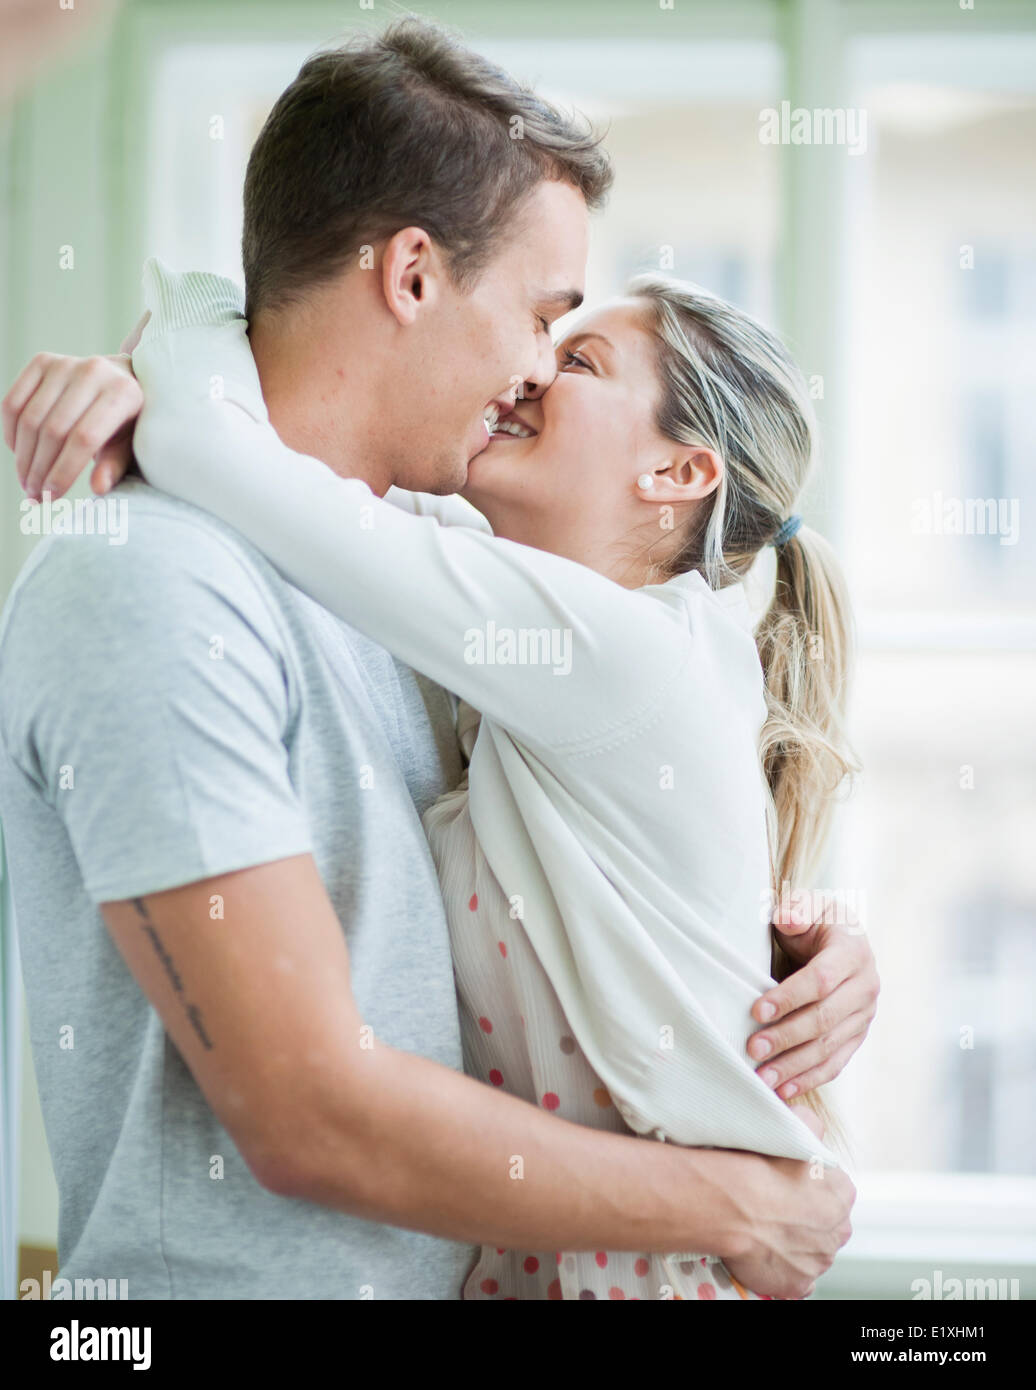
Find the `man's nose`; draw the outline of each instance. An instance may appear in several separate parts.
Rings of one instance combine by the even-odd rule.
[[[538,399],[551,386],[557,375],[557,357],[553,345],[548,339],[541,350],[532,375],[524,383],[521,390],[521,397],[525,399]]]

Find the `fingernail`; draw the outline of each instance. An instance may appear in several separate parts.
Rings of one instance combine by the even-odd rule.
[[[792,1082],[787,1084],[783,1089],[782,1094],[782,1099],[789,1099],[798,1093],[799,1088],[796,1083]]]
[[[773,1068],[767,1068],[759,1074],[766,1085],[773,1087],[778,1079],[778,1072]]]
[[[776,1006],[771,1002],[766,1002],[760,1006],[759,1011],[760,1018],[765,1021],[773,1018],[777,1011]]]
[[[751,1051],[754,1056],[760,1059],[764,1058],[770,1054],[773,1049],[773,1045],[771,1041],[764,1037],[758,1037],[752,1039],[749,1045]]]

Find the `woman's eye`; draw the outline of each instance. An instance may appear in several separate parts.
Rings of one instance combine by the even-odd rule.
[[[550,332],[550,324],[544,317],[540,316],[538,320],[543,332],[548,333]]]
[[[589,362],[577,354],[573,353],[566,349],[562,349],[563,361],[563,366],[577,365],[592,371],[593,370]]]

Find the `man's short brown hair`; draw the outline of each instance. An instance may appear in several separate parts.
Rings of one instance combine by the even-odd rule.
[[[612,182],[611,169],[597,137],[585,122],[561,113],[493,64],[464,47],[441,29],[418,19],[404,19],[382,32],[310,58],[273,108],[252,150],[245,179],[243,256],[248,314],[285,305],[356,260],[361,247],[374,244],[408,225],[421,226],[441,246],[456,284],[470,287],[493,256],[526,195],[544,178],[565,180],[581,191],[591,210],[601,205]]]

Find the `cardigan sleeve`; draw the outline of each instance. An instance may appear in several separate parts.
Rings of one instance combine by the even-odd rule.
[[[470,527],[491,535],[492,530],[488,521],[478,510],[457,494],[439,495],[410,491],[393,486],[385,493],[384,501],[401,510],[420,516],[433,516],[440,525]]]
[[[245,535],[295,585],[410,665],[449,689],[533,748],[611,739],[652,715],[690,655],[685,616],[574,561],[492,535],[467,504],[403,493],[401,507],[377,496],[364,480],[339,477],[323,462],[287,448],[269,421],[243,317],[228,310],[228,282],[192,274],[189,295],[178,293],[177,279],[150,263],[152,319],[132,360],[146,397],[133,445],[146,481],[215,514]],[[469,524],[439,524],[462,514]]]

